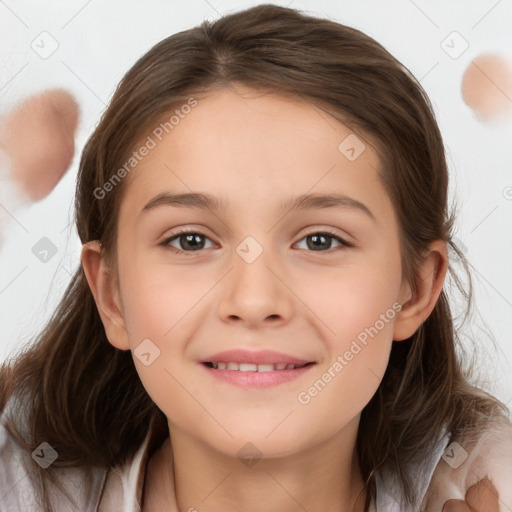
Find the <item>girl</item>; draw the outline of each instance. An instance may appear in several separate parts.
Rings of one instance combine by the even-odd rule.
[[[512,429],[505,404],[472,385],[456,352],[457,337],[443,284],[453,256],[466,263],[451,237],[454,214],[447,211],[447,169],[442,139],[428,98],[414,77],[378,43],[356,29],[274,5],[261,5],[169,37],[151,49],[127,72],[82,154],[76,192],[76,226],[83,245],[81,261],[57,310],[35,344],[2,372],[1,510],[160,511],[375,511],[508,510],[512,505]]]

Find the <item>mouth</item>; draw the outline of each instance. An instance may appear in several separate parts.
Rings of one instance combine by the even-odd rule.
[[[293,370],[305,367],[316,363],[310,362],[304,364],[284,363],[254,364],[256,363],[241,363],[226,361],[220,361],[216,362],[203,362],[203,365],[216,370],[221,370],[245,372],[269,372],[289,370]]]
[[[226,361],[207,361],[200,365],[215,382],[226,384],[247,390],[249,389],[258,390],[277,386],[299,378],[310,371],[316,364],[315,362],[310,362],[302,364],[288,363],[266,363],[262,364],[248,363],[241,363]]]

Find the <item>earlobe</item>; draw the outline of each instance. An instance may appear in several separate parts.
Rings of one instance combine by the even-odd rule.
[[[81,254],[82,265],[90,288],[95,300],[98,311],[105,329],[106,336],[111,344],[115,347],[121,350],[130,350],[129,340],[119,298],[119,291],[111,273],[105,264],[104,258],[101,255],[99,241],[95,240],[83,244]]]
[[[427,253],[418,271],[416,279],[416,286],[417,288],[413,294],[409,286],[405,287],[409,290],[408,296],[402,306],[401,310],[397,316],[395,321],[393,333],[393,340],[400,341],[411,337],[432,312],[441,293],[445,277],[448,267],[447,243],[441,240],[437,240],[430,245]]]

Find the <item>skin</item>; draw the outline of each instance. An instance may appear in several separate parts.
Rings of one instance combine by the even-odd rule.
[[[447,500],[443,507],[442,512],[499,512],[499,501],[498,494],[491,481],[487,479],[483,479],[469,488],[466,493],[465,500]]]
[[[98,241],[87,242],[82,249],[82,263],[110,343],[120,350],[133,350],[148,337],[161,353],[148,367],[134,357],[137,371],[149,395],[167,416],[173,452],[167,440],[149,462],[145,490],[144,511],[161,510],[170,502],[169,493],[175,488],[179,510],[257,512],[263,505],[270,512],[363,510],[364,494],[355,502],[363,483],[355,454],[355,443],[361,411],[377,390],[387,365],[392,341],[409,338],[430,314],[441,291],[447,267],[446,243],[434,241],[417,277],[418,292],[413,296],[410,285],[402,280],[398,224],[392,204],[378,176],[379,158],[369,143],[357,160],[349,161],[337,148],[351,130],[309,103],[238,86],[210,92],[130,173],[118,220],[118,283],[100,255]],[[272,349],[317,363],[302,377],[270,389],[241,389],[212,378],[197,362],[216,352],[233,348]],[[396,301],[403,307],[307,406],[298,402],[297,393],[308,389],[350,346],[359,333],[376,322]],[[163,191],[204,192],[229,201],[229,209],[217,212],[162,206],[138,217],[148,200]],[[307,192],[344,194],[365,204],[377,220],[349,207],[279,213],[281,201]],[[158,245],[184,227],[203,233],[204,248],[187,255],[172,253],[173,248],[187,250],[186,240],[175,237],[171,248]],[[308,236],[328,229],[355,246],[343,247],[332,237],[318,251],[307,247]],[[254,237],[264,250],[250,265],[235,250],[248,235]],[[250,441],[263,456],[249,468],[236,455]],[[175,479],[170,478],[170,465],[174,465]]]
[[[67,91],[60,89],[51,89],[37,95],[28,97],[0,120],[0,182],[3,174],[7,178],[0,186],[0,202],[7,212],[11,212],[22,205],[42,200],[55,188],[67,171],[72,161],[74,153],[74,138],[79,119],[79,109],[75,98]],[[9,219],[8,214],[2,210],[0,214],[0,248],[3,244],[3,231]]]
[[[465,103],[473,109],[479,119],[485,122],[489,122],[501,118],[509,118],[512,114],[511,102],[512,88],[512,65],[499,55],[487,53],[478,56],[471,61],[464,73],[461,85],[462,97]]]
[[[60,89],[52,89],[27,98],[8,114],[0,129],[0,149],[6,152],[10,165],[11,178],[31,202],[40,201],[50,193],[61,179],[71,164],[75,150],[74,139],[79,120],[79,107],[74,97],[67,91]]]

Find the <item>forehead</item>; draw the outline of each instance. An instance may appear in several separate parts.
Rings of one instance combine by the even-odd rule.
[[[197,102],[194,107],[172,112],[148,134],[153,147],[130,174],[123,200],[124,208],[138,213],[152,197],[164,191],[185,193],[203,191],[222,199],[231,206],[235,202],[247,209],[274,199],[280,202],[283,196],[295,196],[308,193],[336,192],[354,196],[362,195],[361,187],[380,196],[373,199],[386,203],[383,186],[378,178],[379,159],[375,151],[365,138],[356,136],[351,129],[316,106],[300,98],[273,92],[264,92],[241,86],[233,86],[195,97]]]

